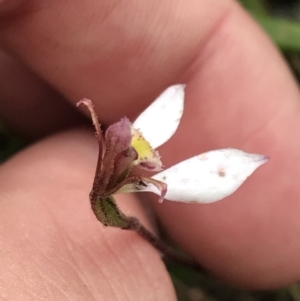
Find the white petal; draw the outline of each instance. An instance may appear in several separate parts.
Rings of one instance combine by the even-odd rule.
[[[227,148],[229,149],[214,150],[191,158],[169,168],[162,172],[156,174],[153,178],[164,182],[169,186],[166,194],[165,199],[169,200],[186,202],[209,203],[219,200],[233,193],[257,168],[268,160],[267,156],[255,154],[249,154],[240,150]]]
[[[183,113],[184,105],[184,93],[185,85],[180,84],[169,87],[136,119],[136,120],[133,124],[133,128],[139,129],[145,138],[150,144],[154,149],[158,147],[163,144],[173,136],[180,122],[181,117]]]

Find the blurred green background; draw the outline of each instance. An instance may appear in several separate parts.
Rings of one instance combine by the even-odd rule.
[[[300,81],[300,0],[240,0],[240,2],[268,34],[282,52],[295,76]],[[235,289],[210,277],[202,275],[190,269],[174,264],[168,264],[168,268],[171,274],[178,296],[178,301],[265,301],[269,300],[280,301],[300,301],[300,285],[294,285],[278,291],[256,292]],[[4,125],[0,123],[0,163],[3,162],[24,146],[25,142],[19,137],[11,132]]]

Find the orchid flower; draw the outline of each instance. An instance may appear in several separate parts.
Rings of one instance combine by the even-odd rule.
[[[158,194],[160,203],[165,199],[175,201],[187,202],[208,203],[220,200],[234,192],[257,168],[268,160],[268,156],[247,153],[240,150],[229,148],[210,151],[193,157],[179,163],[151,177],[137,176],[130,176],[130,170],[135,166],[148,171],[156,172],[162,170],[162,163],[159,155],[155,148],[161,145],[171,138],[178,126],[184,109],[184,95],[185,85],[175,85],[170,87],[157,98],[137,119],[133,124],[125,117],[108,128],[103,138],[99,123],[91,101],[87,99],[80,101],[78,105],[83,104],[87,106],[91,113],[99,143],[99,160],[92,194],[108,197],[117,193],[140,192],[148,191]]]
[[[133,124],[125,117],[108,127],[104,136],[91,100],[83,98],[77,105],[83,104],[89,109],[96,131],[96,136],[98,140],[99,150],[98,159],[93,186],[90,196],[91,207],[98,220],[106,226],[118,227],[123,229],[134,230],[164,254],[181,261],[172,251],[150,232],[134,217],[128,217],[119,209],[112,195],[119,193],[143,192],[149,191],[159,195],[159,201],[168,200],[186,202],[208,203],[220,200],[233,193],[256,169],[267,161],[268,157],[264,155],[246,153],[241,150],[230,148],[209,151],[190,158],[162,171],[162,163],[159,155],[155,148],[163,144],[173,136],[180,122],[184,109],[184,103],[185,85],[180,84],[169,87],[141,114]],[[152,172],[159,172],[151,177],[147,177],[140,174],[130,174],[133,167]]]
[[[167,183],[167,192],[163,195],[157,188],[158,186],[151,183],[142,186],[127,185],[127,189],[132,188],[129,192],[145,191],[149,191],[160,195],[159,201],[162,201],[163,196],[166,200],[185,202],[208,203],[220,200],[231,194],[261,165],[267,162],[269,158],[267,156],[258,154],[251,154],[232,148],[227,148],[207,152],[193,157],[179,163],[153,176],[152,179]],[[173,136],[180,122],[184,109],[184,97],[185,85],[173,85],[163,92],[137,119],[132,126],[140,131],[154,149],[163,144]],[[122,192],[127,190],[123,188]]]

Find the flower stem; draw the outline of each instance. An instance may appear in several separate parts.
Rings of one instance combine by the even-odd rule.
[[[127,226],[121,229],[134,231],[148,242],[168,259],[192,268],[198,270],[196,271],[205,272],[199,264],[193,260],[183,255],[178,253],[173,249],[143,226],[137,218],[133,217],[127,217],[127,222],[128,222]]]
[[[129,230],[134,231],[140,236],[147,241],[156,249],[165,256],[165,258],[189,267],[195,269],[200,272],[205,273],[203,269],[198,263],[191,259],[183,255],[178,253],[159,238],[157,237],[146,228],[142,224],[136,217],[126,216],[118,207],[112,195],[103,197],[97,195],[93,189],[90,195],[91,207],[96,217],[103,225],[107,226],[120,228],[124,230]]]

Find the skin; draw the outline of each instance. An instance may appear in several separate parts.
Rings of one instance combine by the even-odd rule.
[[[198,153],[222,147],[235,147],[251,152],[269,155],[271,160],[257,171],[235,194],[220,202],[208,205],[200,205],[165,202],[161,205],[153,202],[160,220],[174,240],[189,254],[217,276],[235,285],[250,288],[276,288],[295,282],[300,278],[299,159],[299,89],[277,50],[252,20],[235,2],[227,0],[103,1],[43,1],[1,0],[0,5],[0,45],[4,52],[0,57],[0,93],[1,119],[15,129],[33,140],[51,134],[50,138],[39,140],[0,167],[0,280],[0,295],[3,300],[156,300],[175,300],[175,295],[168,275],[156,251],[134,233],[103,228],[94,217],[89,207],[88,196],[96,166],[97,144],[90,126],[87,130],[80,127],[82,116],[75,107],[75,103],[84,96],[93,99],[101,122],[106,126],[125,116],[133,119],[167,86],[180,82],[187,83],[186,108],[181,125],[175,135],[159,149],[166,167]],[[133,195],[118,196],[118,201],[125,213],[137,216],[150,228],[146,214]],[[67,132],[54,133],[71,127]]]

